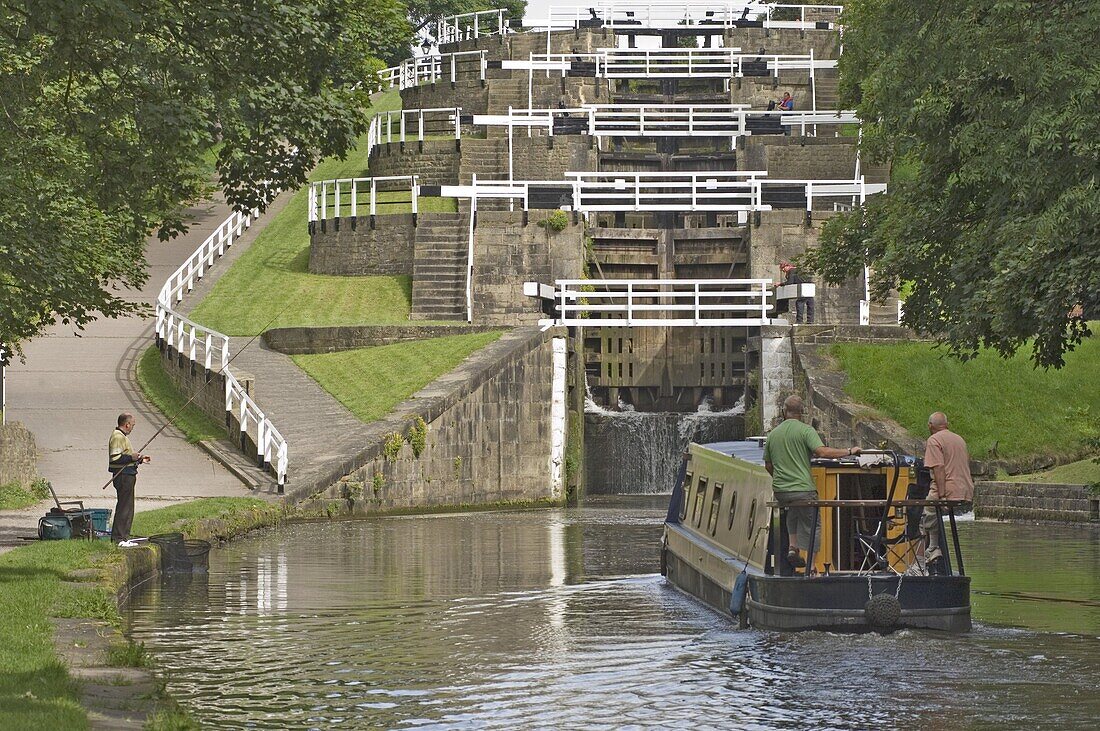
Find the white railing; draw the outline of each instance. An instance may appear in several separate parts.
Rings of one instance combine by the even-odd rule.
[[[553,324],[577,326],[589,325],[642,327],[651,326],[701,326],[756,327],[769,324],[773,306],[770,301],[772,282],[767,279],[725,279],[691,280],[669,279],[665,280],[559,280],[556,284],[555,298],[559,318]]]
[[[411,214],[418,215],[418,200],[420,193],[419,177],[415,175],[407,176],[386,176],[316,181],[310,184],[308,198],[308,220],[311,225],[317,222],[349,216],[356,217],[363,215],[376,216],[380,205],[385,213],[389,206],[411,206]],[[408,196],[401,195],[407,190]]]
[[[546,19],[533,23],[533,29],[542,30],[606,27],[624,32],[643,29],[681,29],[685,27],[726,28],[743,26],[773,28],[815,29],[822,22],[830,28],[836,27],[843,5],[760,4],[747,2],[718,3],[710,2],[612,2],[597,0],[591,4],[572,6],[550,6]]]
[[[862,204],[868,196],[885,191],[886,184],[867,184],[863,178],[845,180],[770,179],[765,171],[632,172],[565,172],[563,180],[534,181],[473,179],[469,185],[441,185],[437,194],[443,197],[470,199],[476,211],[476,200],[500,199],[519,202],[520,209],[545,208],[546,197],[559,198],[564,202],[551,207],[582,213],[595,212],[746,212],[769,211],[775,208],[804,208],[807,212],[833,203]],[[317,222],[348,216],[376,215],[380,206],[410,204],[412,213],[417,213],[421,187],[416,176],[388,176],[384,177],[329,180],[312,183],[309,190],[309,221],[311,226]],[[408,191],[407,197],[389,194]]]
[[[423,142],[427,137],[444,135],[455,138],[456,142],[461,140],[461,108],[426,108],[410,110],[398,110],[376,114],[371,120],[368,130],[367,149],[368,160],[377,145],[385,143],[414,141]]]
[[[441,44],[457,42],[464,40],[476,39],[482,36],[503,35],[511,31],[506,20],[509,13],[507,9],[493,9],[442,17],[435,25],[435,39],[437,44]]]
[[[818,126],[860,124],[854,111],[789,112],[780,110],[764,111],[750,110],[747,105],[716,104],[702,105],[617,104],[613,105],[587,105],[571,108],[537,109],[508,109],[507,114],[472,115],[473,124],[480,126],[504,126],[511,138],[516,129],[543,130],[550,136],[557,134],[585,134],[595,137],[600,148],[605,137],[640,138],[661,137],[729,137],[731,149],[735,149],[737,137],[771,132],[777,134],[785,128],[798,128],[802,135],[816,136]],[[766,132],[761,132],[761,124],[768,128]]]
[[[403,90],[424,84],[434,83],[441,81],[457,82],[461,77],[469,78],[467,65],[476,65],[478,78],[484,83],[488,64],[486,51],[477,50],[411,58],[403,61],[397,66],[384,69],[377,72],[385,87],[392,88],[396,86]]]
[[[776,76],[785,71],[807,71],[838,66],[836,59],[815,59],[813,54],[759,54],[741,53],[739,48],[671,48],[646,49],[612,48],[592,52],[576,53],[531,53],[528,59],[506,59],[501,62],[503,70],[519,70],[552,72],[563,76],[585,72],[591,77],[605,79],[719,78],[727,79],[751,76]]]
[[[194,322],[173,309],[204,275],[251,223],[259,212],[235,212],[220,225],[179,268],[170,275],[158,294],[155,309],[155,334],[158,341],[184,355],[194,364],[202,364],[203,369],[220,371],[225,379],[225,410],[236,415],[243,436],[253,430],[259,465],[273,470],[280,488],[285,484],[288,462],[288,444],[237,380],[229,368],[231,357],[228,336]]]

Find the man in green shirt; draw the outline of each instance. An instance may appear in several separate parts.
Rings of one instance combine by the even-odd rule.
[[[798,396],[789,396],[784,403],[784,421],[768,434],[764,451],[765,467],[772,477],[772,485],[776,500],[782,508],[792,504],[819,499],[811,476],[810,457],[835,458],[859,454],[860,448],[837,449],[825,446],[817,432],[800,420],[804,411],[803,400]],[[804,567],[807,563],[800,553],[803,547],[809,548],[810,536],[815,507],[788,507],[786,521],[790,541],[788,563],[797,568]],[[820,527],[815,536],[813,549],[815,553],[820,549]]]

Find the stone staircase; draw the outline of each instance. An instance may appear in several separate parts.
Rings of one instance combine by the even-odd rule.
[[[526,73],[522,74],[516,72],[506,78],[492,78],[488,86],[488,109],[495,114],[506,114],[509,106],[516,109],[528,107],[528,81]]]
[[[468,237],[468,218],[461,213],[439,213],[422,215],[416,230],[413,269],[411,320],[466,321],[466,306],[465,295]]]
[[[463,185],[470,184],[475,173],[479,180],[508,180],[508,151],[507,138],[495,138],[463,140],[462,153],[459,168],[459,183]],[[504,200],[495,200],[485,199],[478,202],[478,211],[495,210],[500,211],[508,209],[508,202]]]
[[[815,71],[815,86],[816,108],[820,110],[836,110],[839,103],[838,98],[838,90],[839,78],[835,69],[822,69]],[[811,106],[807,103],[804,108],[808,110]]]

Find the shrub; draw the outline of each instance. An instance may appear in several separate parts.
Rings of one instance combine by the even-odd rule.
[[[559,232],[565,229],[569,224],[569,216],[564,210],[555,210],[546,217],[538,222],[539,226],[555,232]]]
[[[415,457],[419,458],[425,447],[428,430],[428,426],[422,417],[417,417],[413,426],[408,433],[407,440],[411,447]]]
[[[383,451],[384,456],[387,461],[394,461],[399,454],[405,441],[399,432],[393,432],[387,437]]]

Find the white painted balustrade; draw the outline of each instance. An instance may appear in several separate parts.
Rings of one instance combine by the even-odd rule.
[[[420,188],[418,175],[406,176],[384,176],[317,181],[310,184],[308,198],[308,219],[310,224],[320,221],[338,219],[342,217],[375,216],[379,213],[393,212],[393,206],[409,206],[412,214],[418,214],[418,202]]]
[[[385,143],[400,142],[421,142],[432,136],[439,137],[445,135],[459,141],[461,140],[461,108],[425,108],[423,109],[397,110],[377,114],[373,116],[368,128],[367,153],[369,158],[377,145]]]
[[[228,336],[194,322],[173,309],[204,275],[251,223],[259,212],[235,212],[220,225],[177,270],[170,275],[158,294],[155,307],[155,335],[158,340],[188,358],[190,362],[207,370],[219,370],[225,378],[225,409],[237,417],[242,433],[251,436],[256,446],[257,463],[273,470],[281,490],[285,482],[288,464],[288,446],[286,441],[244,389],[230,369],[231,354]]]
[[[385,86],[389,88],[398,87],[404,89],[442,81],[454,83],[461,79],[479,78],[484,83],[488,66],[486,51],[464,51],[438,55],[425,56],[407,59],[397,66],[384,69],[377,73]]]
[[[502,69],[536,71],[559,74],[563,77],[588,65],[594,78],[612,79],[719,78],[727,79],[758,75],[757,70],[765,68],[773,78],[784,71],[810,71],[826,68],[836,68],[836,59],[815,59],[813,54],[763,54],[741,53],[741,48],[664,48],[650,49],[610,48],[591,52],[575,53],[531,53],[527,59],[506,59],[501,61]]]
[[[473,115],[473,125],[506,127],[510,137],[518,130],[542,130],[549,136],[556,135],[555,128],[570,128],[572,121],[584,124],[583,133],[596,138],[601,149],[605,137],[635,138],[684,137],[729,137],[731,149],[736,149],[736,138],[751,135],[751,122],[772,123],[797,129],[801,135],[817,136],[819,126],[827,128],[860,123],[854,111],[785,112],[781,110],[763,111],[749,109],[748,105],[719,104],[703,105],[615,104],[549,109],[509,109],[506,114]]]
[[[551,323],[570,326],[600,326],[659,327],[692,326],[757,327],[770,323],[772,281],[765,279],[708,279],[704,280],[659,279],[655,280],[559,280],[556,284],[555,299],[559,317]]]
[[[511,31],[507,22],[508,10],[504,9],[492,9],[443,17],[435,23],[435,39],[437,44],[443,44],[475,39],[485,36],[503,35]]]
[[[674,30],[692,27],[725,29],[745,25],[773,28],[815,29],[822,23],[829,28],[836,27],[843,5],[809,5],[774,3],[764,4],[746,1],[725,3],[685,1],[680,3],[670,1],[642,3],[636,2],[598,0],[589,4],[568,6],[551,5],[545,17],[534,21],[532,29],[540,31],[603,27],[624,33],[644,29],[663,29]]]

